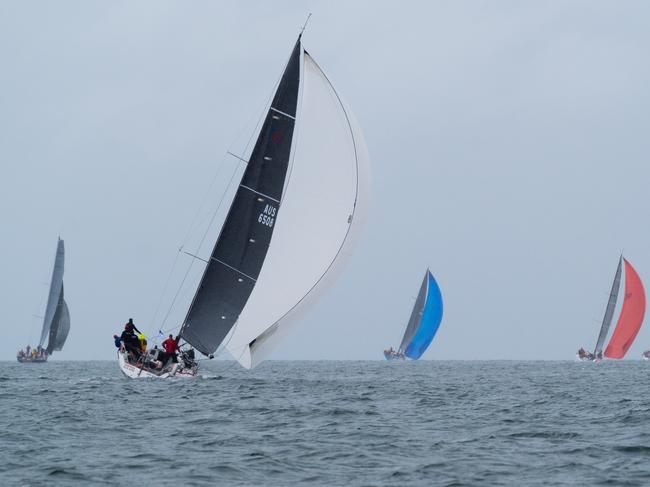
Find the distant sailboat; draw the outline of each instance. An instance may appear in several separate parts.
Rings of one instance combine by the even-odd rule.
[[[578,359],[584,361],[592,361],[604,358],[619,359],[623,358],[631,346],[642,325],[645,311],[646,303],[644,288],[640,277],[630,263],[621,256],[618,264],[602,324],[593,354],[582,349],[578,350]],[[624,263],[625,275],[625,293],[622,308],[616,326],[607,346],[603,353],[603,347],[611,325],[621,285],[621,276]]]
[[[431,272],[427,269],[400,345],[396,352],[392,348],[384,351],[385,360],[403,359],[407,357],[416,360],[420,358],[432,341],[441,323],[443,312],[443,305],[441,291]]]
[[[17,360],[23,363],[30,362],[46,362],[48,357],[55,351],[61,351],[67,338],[70,328],[70,317],[68,307],[64,297],[63,279],[65,254],[64,241],[59,238],[58,240],[54,266],[50,286],[41,335],[38,346],[34,349],[27,347],[25,351],[18,351]]]
[[[180,330],[179,339],[208,357],[224,347],[245,369],[254,367],[266,358],[278,342],[333,279],[351,248],[367,205],[366,193],[369,181],[369,162],[363,137],[351,113],[316,62],[303,48],[299,36],[280,81],[222,228]],[[183,374],[183,366],[167,373],[129,363],[124,352],[120,352],[120,364],[127,377],[145,377]]]

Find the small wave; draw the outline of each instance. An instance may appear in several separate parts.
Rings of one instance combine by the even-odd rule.
[[[328,413],[333,416],[351,415],[355,415],[359,414],[358,411],[350,409],[338,408],[334,408]]]
[[[578,438],[581,436],[577,433],[562,432],[552,431],[537,431],[535,432],[524,432],[514,433],[507,436],[511,438],[531,438],[554,439],[571,439]]]
[[[623,453],[632,453],[636,454],[640,453],[646,455],[650,455],[650,446],[640,445],[630,445],[626,446],[619,446],[614,449]]]
[[[149,485],[157,482],[166,485],[406,485],[410,486],[483,485],[571,485],[571,480],[580,478],[585,485],[605,485],[611,477],[610,485],[644,485],[650,474],[650,446],[647,366],[600,367],[595,385],[593,369],[578,369],[566,363],[480,363],[442,362],[420,362],[411,367],[386,367],[367,362],[359,374],[359,362],[271,362],[253,372],[206,367],[196,380],[130,381],[110,363],[61,364],[50,378],[46,369],[2,368],[0,422],[4,443],[0,453],[0,477],[13,477],[16,485]],[[593,391],[593,401],[585,392]]]
[[[225,379],[225,377],[221,375],[220,375],[200,374],[199,377],[200,379],[205,380],[221,380]]]
[[[208,467],[209,470],[216,473],[224,475],[239,475],[243,473],[241,470],[234,467],[230,465],[216,465]]]
[[[74,470],[56,467],[49,470],[47,474],[49,476],[58,477],[62,477],[67,478],[73,480],[88,480],[89,478],[85,475],[81,473]]]

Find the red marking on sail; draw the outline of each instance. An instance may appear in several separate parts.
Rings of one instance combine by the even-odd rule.
[[[646,304],[644,288],[640,277],[628,261],[624,259],[625,267],[625,297],[623,303],[622,309],[613,334],[605,351],[604,355],[609,358],[619,359],[623,358],[631,346],[643,322]]]

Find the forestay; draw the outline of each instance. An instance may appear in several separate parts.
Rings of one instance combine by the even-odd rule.
[[[594,357],[600,357],[602,353],[604,343],[613,319],[619,291],[621,278],[622,266],[622,255],[619,260],[605,313],[594,351]]]

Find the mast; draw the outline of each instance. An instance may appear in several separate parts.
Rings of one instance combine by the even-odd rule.
[[[594,356],[598,358],[602,357],[603,346],[613,319],[613,317],[617,301],[620,285],[623,259],[621,254],[618,264],[604,316],[594,351]]]
[[[270,244],[280,209],[291,150],[297,109],[300,74],[301,44],[299,35],[284,71],[222,228],[180,331],[180,336],[203,354],[208,355],[213,353],[236,323],[256,284]]]

